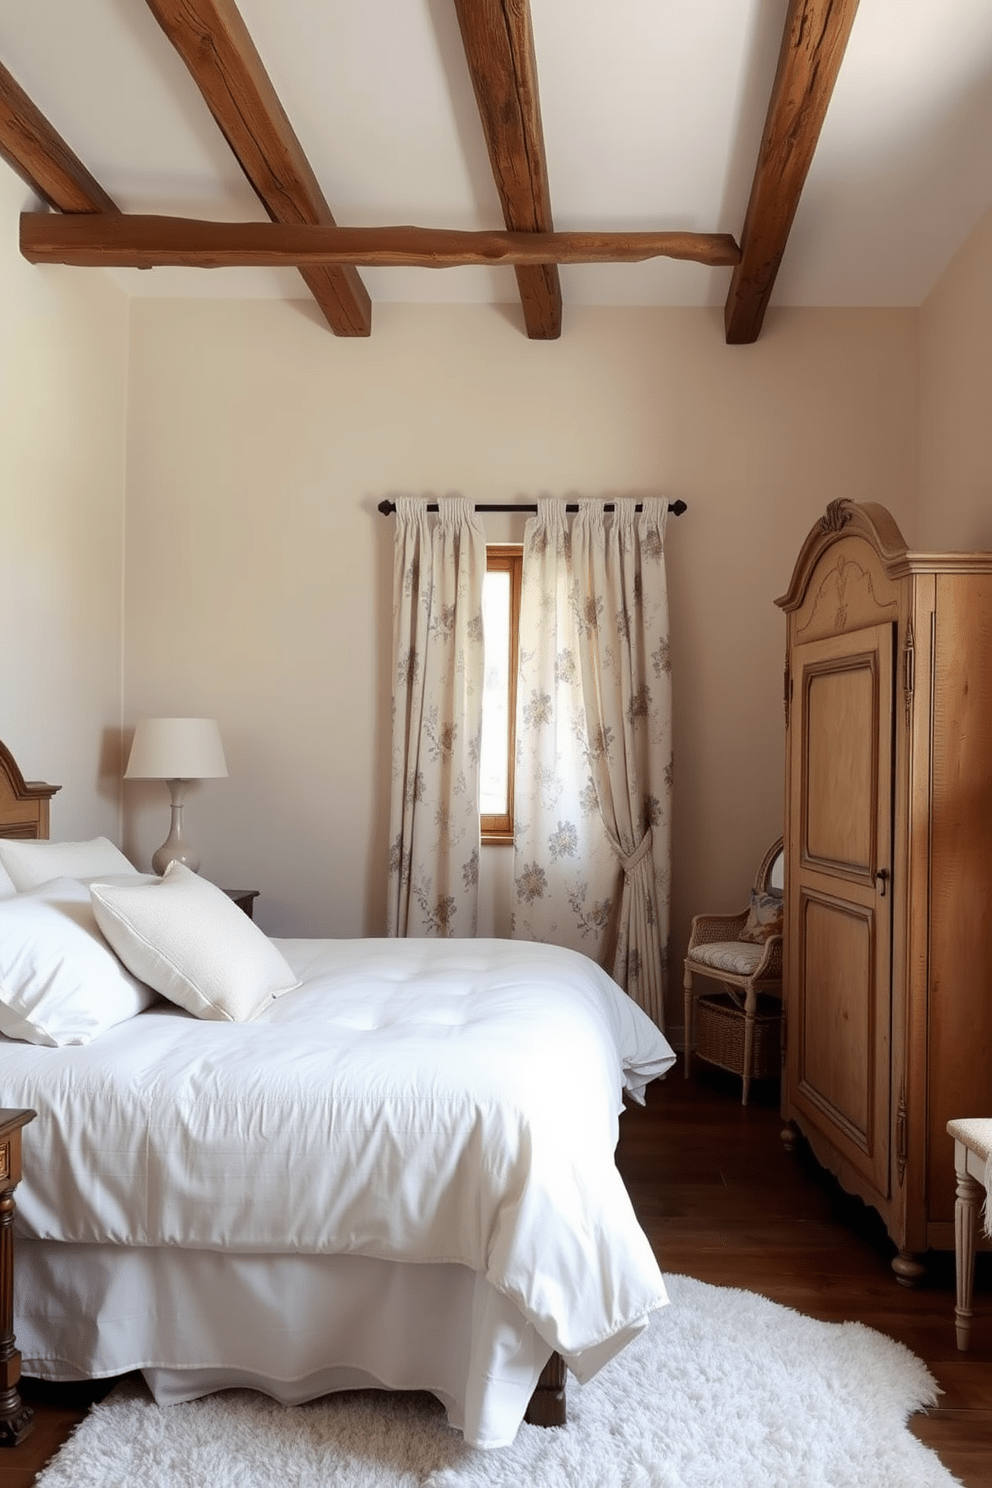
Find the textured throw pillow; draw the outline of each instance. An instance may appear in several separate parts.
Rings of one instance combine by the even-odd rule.
[[[105,942],[95,920],[88,889],[73,878],[62,878],[0,901],[0,1031],[8,1037],[50,1047],[84,1044],[116,1024],[133,1017],[158,1000],[155,992],[127,970]]]
[[[135,885],[94,882],[90,888],[95,917],[106,938],[128,968],[166,998],[202,1019],[244,1022],[255,1018],[277,997],[300,984],[278,949],[221,889],[174,861],[160,880]]]
[[[45,840],[0,840],[0,862],[18,891],[25,891],[57,878],[89,879],[98,876],[138,872],[123,854],[104,836],[86,841],[60,842]]]
[[[771,936],[783,934],[783,895],[772,892],[760,892],[752,889],[750,895],[750,905],[747,921],[740,935],[740,939],[748,942],[760,944],[768,940]]]

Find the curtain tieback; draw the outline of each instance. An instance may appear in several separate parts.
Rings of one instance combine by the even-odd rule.
[[[631,854],[625,854],[622,847],[612,838],[611,843],[625,874],[629,876],[641,861],[650,853],[653,842],[653,831],[650,826],[645,832],[640,841]]]

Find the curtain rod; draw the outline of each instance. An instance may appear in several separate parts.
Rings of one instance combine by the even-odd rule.
[[[484,513],[515,513],[536,514],[538,509],[536,504],[514,504],[475,504],[474,511]],[[668,511],[678,517],[687,510],[687,503],[680,499],[668,504]],[[396,512],[396,503],[386,498],[378,504],[378,511],[385,516]],[[578,503],[566,504],[566,512],[573,513],[579,510]],[[429,512],[438,512],[438,503],[429,503],[425,509]],[[611,512],[615,510],[615,504],[607,501],[604,505],[604,511]],[[635,507],[635,511],[641,511],[642,507],[639,502]]]

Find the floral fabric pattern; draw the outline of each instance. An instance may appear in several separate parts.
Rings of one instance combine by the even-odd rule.
[[[428,518],[426,498],[397,498],[394,556],[394,606],[391,792],[387,933],[394,936],[450,937],[476,934],[480,840],[479,773],[484,667],[482,613],[482,589],[486,565],[485,536],[467,499],[451,497],[441,499],[435,524]]]
[[[520,630],[515,808],[514,937],[556,942],[582,951],[601,963],[662,1028],[668,945],[672,768],[671,725],[671,671],[664,545],[667,501],[647,499],[637,514],[634,500],[618,500],[611,515],[599,503],[583,502],[571,526],[562,499],[539,501],[537,515],[525,528]]]

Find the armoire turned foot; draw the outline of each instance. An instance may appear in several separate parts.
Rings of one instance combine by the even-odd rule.
[[[777,602],[786,613],[786,916],[784,958],[786,1050],[783,1104],[787,1138],[799,1129],[822,1164],[880,1214],[897,1249],[892,1268],[906,1285],[919,1278],[926,1249],[954,1249],[954,1163],[946,1121],[992,1111],[992,553],[912,553],[885,508],[840,500],[832,502],[802,546],[787,593]]]

